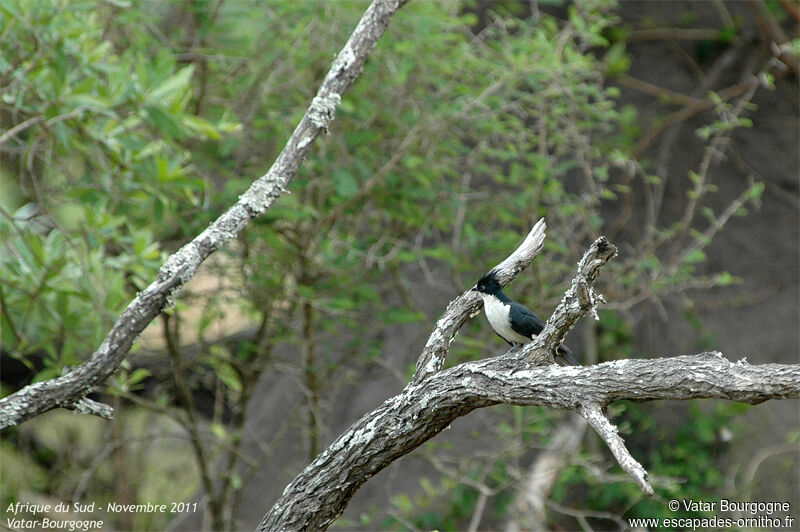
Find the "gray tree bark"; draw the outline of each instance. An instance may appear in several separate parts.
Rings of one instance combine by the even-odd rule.
[[[715,398],[755,404],[770,399],[800,398],[800,366],[775,364],[759,365],[727,361],[720,352],[670,358],[623,360],[585,367],[538,366],[512,353],[495,358],[463,364],[438,373],[421,384],[412,384],[357,421],[287,486],[283,494],[265,516],[259,527],[261,531],[326,529],[342,512],[357,489],[372,476],[395,460],[411,451],[443,430],[456,419],[478,408],[504,403],[519,405],[544,405],[562,409],[580,409],[586,404],[592,427],[600,428],[603,439],[612,441],[611,448],[617,458],[630,456],[615,428],[601,412],[611,402],[625,399],[639,401],[663,399],[679,400]],[[628,465],[626,471],[636,467]]]

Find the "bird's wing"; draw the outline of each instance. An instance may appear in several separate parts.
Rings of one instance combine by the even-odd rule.
[[[540,333],[544,327],[544,323],[540,317],[524,306],[517,303],[512,303],[509,313],[509,319],[514,330],[527,337],[532,338]]]

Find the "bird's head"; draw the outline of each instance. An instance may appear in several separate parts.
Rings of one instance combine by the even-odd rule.
[[[494,271],[491,271],[484,275],[472,289],[482,294],[489,294],[494,295],[501,291],[501,286],[496,276]]]

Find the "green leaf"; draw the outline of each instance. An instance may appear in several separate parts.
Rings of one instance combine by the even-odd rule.
[[[209,426],[211,431],[218,439],[223,440],[227,439],[228,432],[225,426],[221,424],[217,423],[213,423]]]
[[[222,138],[218,129],[213,125],[201,117],[185,114],[181,116],[181,120],[187,128],[205,138],[213,140],[219,140]]]
[[[734,276],[728,272],[724,271],[716,276],[715,282],[720,286],[728,286],[734,284],[741,283],[741,278]]]
[[[188,88],[193,72],[193,65],[190,65],[180,70],[166,80],[160,85],[149,93],[148,97],[148,101],[158,104],[163,104],[165,100],[170,102],[183,93]]]
[[[150,376],[151,374],[147,369],[143,368],[136,368],[130,375],[127,379],[126,382],[128,389],[133,389],[133,385],[134,386],[142,381],[146,378]]]
[[[2,2],[0,5],[0,13],[3,13],[10,18],[20,20],[22,20],[22,15],[17,12],[13,7],[10,2]]]
[[[40,382],[54,378],[58,376],[60,372],[56,366],[48,366],[36,374],[36,376],[32,379],[32,383]]]
[[[392,504],[398,508],[402,514],[409,514],[414,510],[414,506],[409,496],[404,493],[401,493],[392,497]]]
[[[346,169],[339,168],[333,171],[332,177],[334,182],[334,187],[337,194],[338,195],[345,198],[349,198],[355,195],[359,189],[358,183],[355,177]]]
[[[746,192],[746,199],[756,200],[761,198],[765,189],[765,186],[763,182],[755,182]]]
[[[688,173],[688,176],[691,182],[696,185],[700,183],[703,179],[701,175],[696,172],[690,170]]]
[[[242,386],[241,381],[238,374],[230,364],[226,362],[221,362],[216,367],[217,376],[223,383],[228,388],[236,392],[241,392]]]
[[[609,47],[608,51],[604,58],[608,74],[612,77],[622,74],[628,71],[630,67],[631,61],[629,56],[626,52],[626,48],[625,41],[618,41]]]
[[[93,108],[93,109],[104,110],[107,114],[116,115],[113,111],[108,109],[111,107],[111,102],[109,98],[102,97],[95,94],[74,94],[69,97],[68,101],[73,104]]]
[[[600,193],[600,197],[604,199],[613,200],[617,198],[617,195],[611,190],[607,188],[603,188]]]
[[[150,105],[146,107],[146,111],[152,122],[162,131],[171,137],[178,139],[184,137],[183,136],[179,123],[174,118],[159,107]]]
[[[36,266],[43,266],[47,261],[47,255],[41,239],[33,235],[27,239],[27,243],[33,255],[35,262]]]
[[[684,258],[684,262],[691,264],[702,262],[706,260],[706,256],[705,252],[701,249],[694,249],[687,254]]]

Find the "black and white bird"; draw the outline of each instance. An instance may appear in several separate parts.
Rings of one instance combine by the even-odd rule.
[[[485,314],[490,324],[498,336],[514,347],[531,342],[543,329],[545,324],[541,318],[525,306],[512,300],[503,292],[494,270],[483,276],[472,290],[478,292],[483,299]],[[580,365],[572,356],[570,351],[563,346],[559,346],[557,353],[574,365]]]

